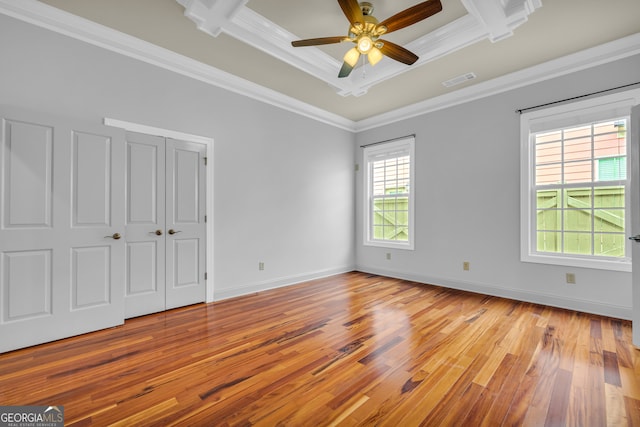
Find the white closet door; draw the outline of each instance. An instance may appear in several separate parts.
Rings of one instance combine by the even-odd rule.
[[[205,282],[204,278],[206,230],[204,219],[206,207],[205,200],[205,174],[204,161],[206,145],[129,132],[127,136],[127,210],[126,218],[127,252],[125,311],[127,318],[138,316],[205,301]]]
[[[0,183],[0,351],[6,351],[121,324],[124,319],[124,239],[120,238],[124,230],[124,205],[122,196],[124,185],[124,134],[121,130],[11,109],[1,109]]]
[[[125,135],[127,139],[126,184],[126,273],[125,296],[125,317],[129,318],[165,310],[165,139],[161,137],[129,132]]]
[[[206,148],[204,144],[167,139],[167,202],[166,211],[167,243],[166,247],[167,309],[205,301],[205,238],[206,234],[205,215],[206,211],[205,190],[205,160]]]

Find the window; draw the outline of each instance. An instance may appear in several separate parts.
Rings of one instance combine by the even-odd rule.
[[[414,247],[413,229],[414,159],[414,137],[408,137],[391,142],[376,144],[364,148],[364,156],[366,167],[365,180],[366,197],[365,206],[366,216],[365,245],[410,249]]]
[[[521,203],[522,225],[521,239],[522,247],[521,256],[523,261],[617,270],[630,271],[630,249],[625,228],[629,213],[629,180],[627,174],[628,131],[630,108],[636,101],[632,94],[619,93],[610,96],[523,114],[521,119],[522,157],[522,196]],[[639,91],[633,91],[638,97]]]
[[[597,163],[597,173],[596,178],[598,181],[617,180],[626,179],[627,163],[626,157],[619,156],[617,157],[607,157],[596,159]]]

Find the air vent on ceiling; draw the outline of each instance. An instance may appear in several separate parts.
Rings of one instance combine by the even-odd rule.
[[[457,85],[466,81],[474,79],[477,77],[473,72],[469,72],[446,81],[442,82],[443,86],[447,87],[451,87]]]

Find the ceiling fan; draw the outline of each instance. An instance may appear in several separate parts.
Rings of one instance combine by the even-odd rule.
[[[441,11],[442,6],[439,0],[429,0],[418,4],[394,15],[380,23],[372,14],[374,6],[368,2],[357,2],[357,0],[337,0],[340,6],[351,25],[347,36],[340,36],[316,38],[293,41],[291,46],[295,47],[312,46],[339,43],[347,41],[357,44],[345,54],[343,64],[338,75],[339,78],[347,77],[356,65],[360,55],[367,55],[369,62],[372,66],[378,63],[384,55],[410,66],[417,61],[418,56],[401,46],[378,38],[381,36],[406,27],[425,19]]]

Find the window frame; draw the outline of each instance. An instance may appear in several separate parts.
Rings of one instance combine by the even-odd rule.
[[[631,271],[631,244],[625,237],[625,256],[620,258],[562,253],[538,252],[536,244],[537,233],[535,169],[535,133],[573,127],[623,117],[627,117],[627,146],[626,150],[627,174],[626,180],[612,181],[611,185],[625,185],[625,236],[630,232],[631,208],[630,204],[631,186],[630,166],[631,156],[630,124],[629,118],[631,107],[640,103],[640,90],[636,89],[595,98],[531,111],[522,113],[520,118],[521,168],[521,261],[575,267],[592,268],[627,272]],[[594,181],[585,183],[585,187],[594,187]]]
[[[364,220],[363,245],[368,246],[408,250],[414,250],[415,246],[414,238],[415,234],[414,208],[415,204],[415,136],[408,136],[387,142],[377,143],[363,147],[363,156],[364,172],[363,176],[364,210]],[[398,152],[397,157],[409,156],[409,191],[407,195],[408,199],[408,241],[373,239],[373,195],[372,164],[375,156],[385,156],[383,155]]]

